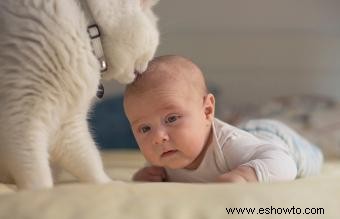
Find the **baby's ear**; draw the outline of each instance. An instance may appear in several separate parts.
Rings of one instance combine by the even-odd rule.
[[[159,0],[140,0],[140,4],[143,10],[150,9],[155,5],[157,4]]]
[[[215,107],[215,99],[213,94],[210,93],[208,94],[204,97],[204,111],[205,115],[208,120],[212,121],[213,117],[214,119]]]

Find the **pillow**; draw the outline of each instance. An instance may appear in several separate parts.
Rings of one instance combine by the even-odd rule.
[[[123,108],[123,95],[118,95],[97,102],[94,107],[90,114],[89,120],[94,139],[97,143],[101,149],[137,149],[138,146],[135,140],[128,121],[125,115]]]

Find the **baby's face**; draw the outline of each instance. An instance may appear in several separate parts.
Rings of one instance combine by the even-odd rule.
[[[212,118],[207,116],[204,104],[204,97],[193,94],[191,96],[186,94],[186,91],[169,87],[167,88],[156,88],[136,96],[130,96],[125,99],[125,111],[132,127],[133,132],[139,146],[146,159],[153,165],[166,167],[175,169],[178,168],[195,168],[196,163],[204,147],[207,143],[211,128],[211,124]]]

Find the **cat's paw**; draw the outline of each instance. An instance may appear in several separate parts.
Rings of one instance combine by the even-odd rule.
[[[101,184],[105,184],[109,183],[113,181],[109,176],[105,175],[103,176],[97,181]]]

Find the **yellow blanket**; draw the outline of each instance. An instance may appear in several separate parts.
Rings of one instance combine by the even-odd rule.
[[[13,185],[0,184],[0,218],[9,219],[24,218],[41,219],[81,219],[94,218],[98,219],[115,218],[123,219],[128,218],[137,218],[156,219],[165,218],[184,219],[211,218],[216,219],[221,218],[295,218],[299,219],[306,218],[321,218],[334,219],[339,218],[340,212],[340,160],[327,161],[324,166],[321,175],[286,183],[260,184],[217,184],[151,183],[137,183],[129,181],[133,172],[144,164],[144,160],[138,151],[108,151],[103,153],[104,164],[109,175],[113,178],[120,180],[106,185],[77,184],[71,176],[64,174],[61,181],[55,188],[47,190],[16,192]]]

